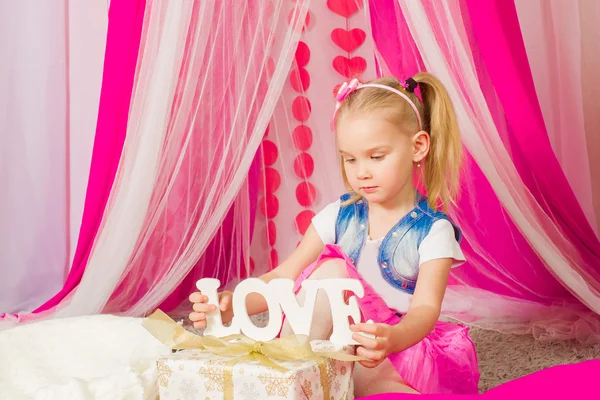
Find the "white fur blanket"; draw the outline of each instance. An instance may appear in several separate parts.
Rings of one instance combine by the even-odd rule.
[[[23,399],[46,400],[54,399],[85,400],[91,399],[122,400],[148,400],[157,398],[155,361],[160,355],[167,354],[171,351],[149,334],[141,325],[142,319],[118,317],[107,315],[50,320],[21,326],[0,332],[0,399],[19,400]]]

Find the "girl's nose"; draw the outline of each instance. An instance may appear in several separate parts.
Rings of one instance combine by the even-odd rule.
[[[357,171],[357,178],[361,180],[370,179],[372,176],[370,170],[364,161],[363,163],[359,163]]]

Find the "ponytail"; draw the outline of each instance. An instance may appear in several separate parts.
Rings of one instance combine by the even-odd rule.
[[[446,212],[449,204],[456,204],[456,199],[459,187],[459,172],[462,159],[462,145],[454,108],[446,90],[440,81],[429,73],[421,72],[412,77],[419,85],[423,102],[423,130],[430,134],[430,149],[425,161],[425,184],[430,207],[434,209],[441,207]]]

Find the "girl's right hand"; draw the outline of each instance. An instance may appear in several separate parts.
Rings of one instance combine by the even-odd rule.
[[[199,329],[206,327],[206,313],[216,310],[216,306],[212,304],[207,304],[208,296],[204,295],[200,292],[195,292],[190,295],[189,299],[193,304],[193,308],[194,312],[190,313],[189,317],[193,324],[194,328]],[[233,292],[229,291],[224,291],[218,294],[219,300],[219,306],[221,313],[222,322],[225,324],[232,320],[233,316],[232,303]]]

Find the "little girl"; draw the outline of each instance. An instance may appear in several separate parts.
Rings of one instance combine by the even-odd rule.
[[[374,320],[374,324],[359,323],[351,326],[356,341],[360,343],[356,353],[366,358],[354,371],[356,397],[388,392],[477,394],[479,375],[475,348],[468,335],[468,328],[438,321],[450,270],[466,261],[460,248],[461,231],[443,212],[453,200],[458,187],[458,173],[461,156],[461,143],[454,111],[449,96],[439,80],[427,73],[420,73],[405,81],[385,77],[364,85],[355,80],[343,84],[338,93],[334,124],[344,180],[348,192],[316,215],[300,244],[286,261],[260,278],[267,282],[277,277],[296,280],[296,293],[302,305],[304,294],[300,287],[303,280],[348,277],[362,280],[366,294],[358,300],[363,320]],[[333,327],[327,297],[318,293],[310,339],[328,339]],[[207,297],[198,292],[190,296],[195,311],[189,315],[197,329],[206,325],[206,313],[217,308],[206,303]],[[221,292],[219,305],[224,323],[232,320],[231,292]],[[264,299],[257,293],[247,297],[248,314],[254,314],[268,310]],[[282,329],[281,337],[293,333],[286,321]],[[359,335],[358,331],[373,334],[374,338]],[[417,188],[428,194],[426,198]]]

